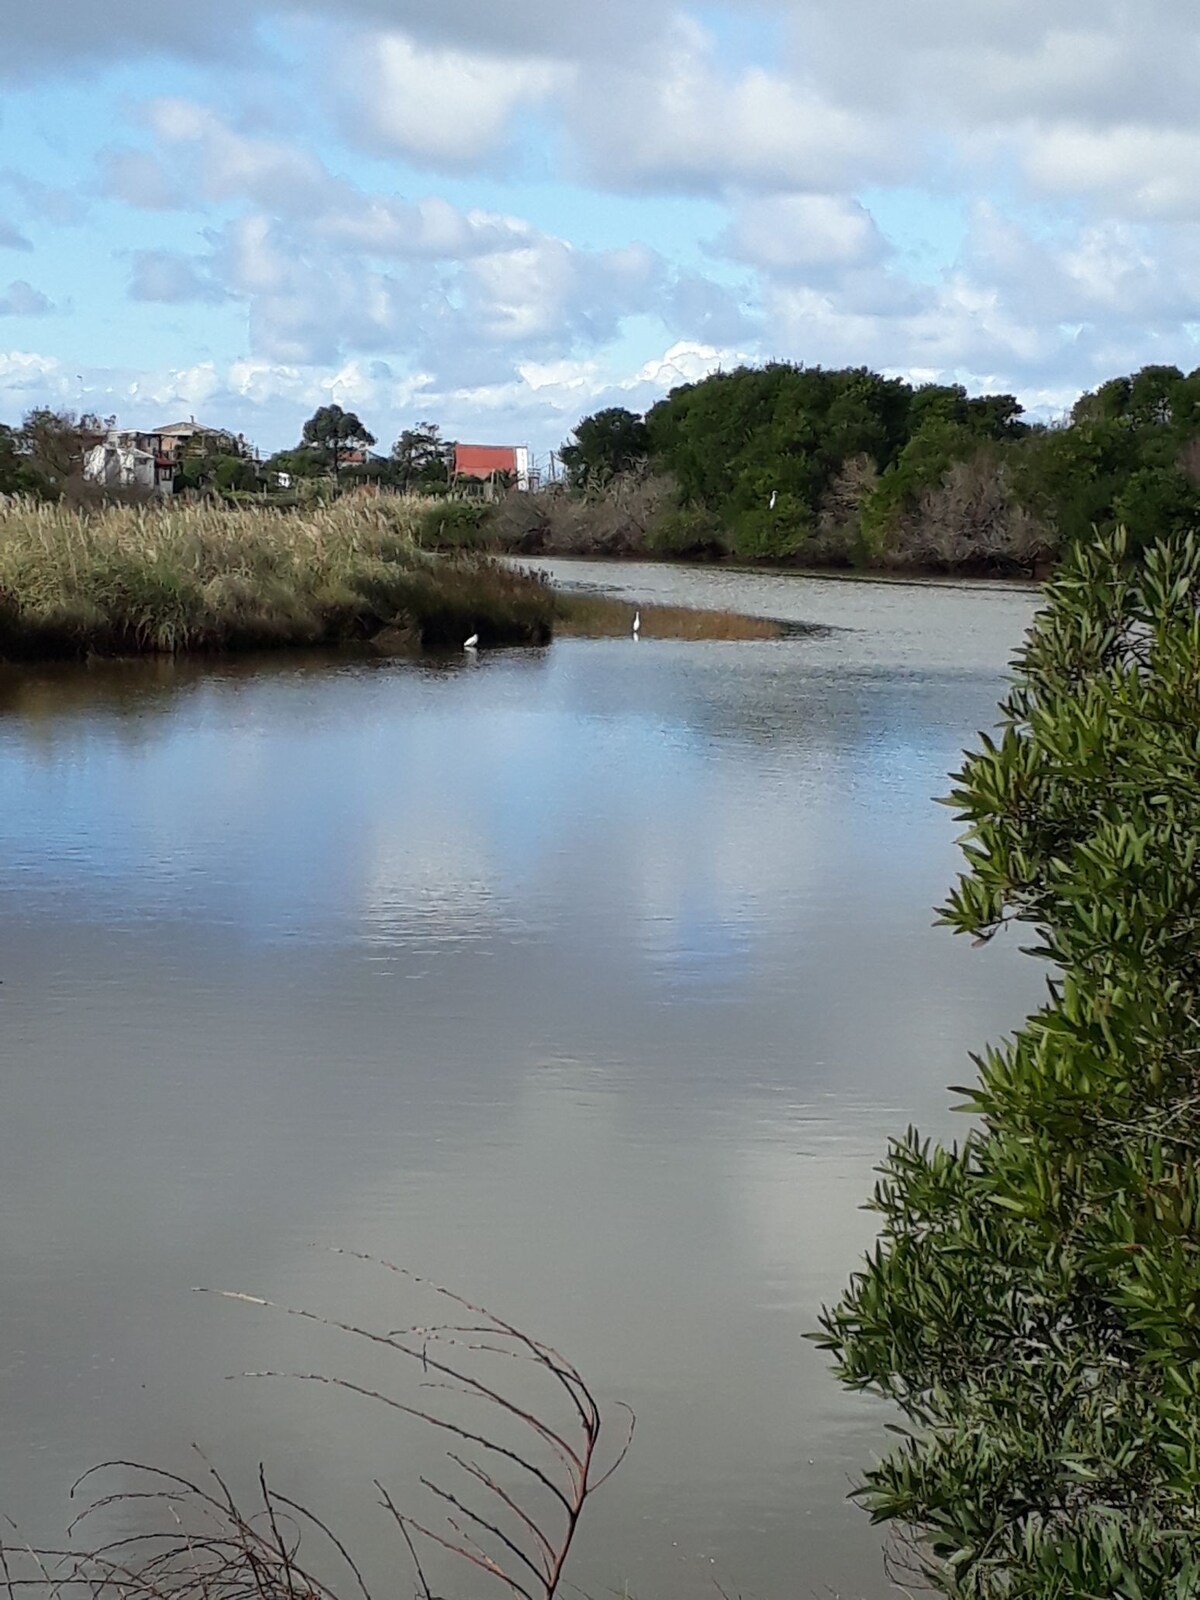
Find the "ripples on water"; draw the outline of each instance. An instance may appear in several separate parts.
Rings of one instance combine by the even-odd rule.
[[[221,1379],[247,1367],[348,1362],[309,1330],[188,1294],[200,1282],[402,1322],[386,1284],[313,1246],[335,1242],[378,1251],[465,1289],[569,1351],[603,1394],[631,1399],[641,1419],[633,1456],[596,1505],[574,1576],[595,1594],[627,1584],[647,1600],[711,1593],[710,1576],[747,1595],[883,1595],[878,1540],[843,1498],[852,1474],[882,1440],[877,1408],[842,1395],[802,1336],[871,1238],[861,1204],[886,1138],[915,1118],[932,1132],[953,1131],[943,1085],[963,1080],[967,1052],[1017,1023],[1042,981],[1009,947],[972,951],[929,924],[955,867],[951,815],[930,802],[976,729],[992,722],[1004,666],[1033,610],[1030,596],[572,564],[558,575],[670,604],[710,604],[829,627],[825,635],[738,644],[567,640],[550,649],[433,666],[300,660],[58,670],[0,678],[0,1273],[0,1505],[43,1539],[62,1530],[67,1483],[90,1462],[113,1453],[179,1463],[193,1438],[243,1471],[265,1456],[283,1486],[338,1516],[387,1574],[392,1547],[369,1505],[374,1472],[403,1488],[412,1465],[394,1427],[342,1397]]]

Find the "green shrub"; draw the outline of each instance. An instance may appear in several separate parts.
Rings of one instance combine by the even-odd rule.
[[[712,513],[695,506],[678,506],[661,512],[649,527],[645,539],[646,552],[657,556],[680,559],[693,559],[727,555],[729,551],[729,543],[722,530],[720,522]]]
[[[1005,1046],[986,1051],[966,1104],[979,1123],[961,1144],[945,1149],[910,1134],[891,1148],[872,1204],[882,1219],[881,1241],[839,1304],[823,1315],[820,1341],[834,1353],[843,1382],[894,1400],[912,1424],[898,1448],[867,1476],[860,1494],[874,1517],[907,1527],[926,1578],[942,1593],[986,1600],[1146,1600],[1200,1596],[1200,548],[1192,536],[1152,548],[1133,572],[1123,532],[1075,553],[1062,568],[1021,656],[998,740],[986,739],[955,780],[952,802],[967,825],[967,869],[943,914],[950,927],[987,940],[1008,920],[1032,923],[1054,972],[1047,1002]]]
[[[416,536],[419,544],[428,549],[476,549],[492,547],[493,542],[489,536],[489,506],[479,501],[439,499],[423,508],[416,524]]]
[[[736,516],[733,526],[732,553],[745,560],[795,560],[809,543],[813,532],[812,520],[805,507],[786,496],[780,496],[776,506],[762,505]]]

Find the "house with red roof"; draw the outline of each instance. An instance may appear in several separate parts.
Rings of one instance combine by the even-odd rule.
[[[490,497],[500,487],[508,483],[524,492],[530,488],[530,457],[528,446],[492,446],[455,444],[454,479],[456,483],[466,484],[479,483]]]

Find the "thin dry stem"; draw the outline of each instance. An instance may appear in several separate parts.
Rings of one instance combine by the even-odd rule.
[[[458,1442],[445,1456],[464,1484],[419,1479],[445,1519],[440,1527],[403,1513],[381,1483],[374,1484],[413,1564],[421,1600],[444,1600],[434,1589],[423,1550],[447,1553],[521,1600],[555,1600],[586,1503],[626,1458],[636,1420],[627,1406],[628,1429],[615,1461],[602,1474],[595,1471],[602,1420],[598,1402],[577,1368],[550,1346],[440,1285],[358,1251],[336,1252],[381,1268],[457,1307],[473,1320],[382,1331],[244,1293],[223,1291],[220,1297],[312,1322],[380,1347],[420,1366],[422,1392],[452,1395],[481,1405],[526,1441],[521,1445],[461,1424],[429,1405],[414,1404],[337,1373],[267,1371],[242,1374],[324,1384],[375,1402]],[[13,1600],[20,1589],[37,1588],[54,1600],[288,1600],[340,1600],[335,1586],[300,1559],[304,1528],[316,1533],[364,1600],[374,1600],[361,1565],[330,1525],[307,1506],[273,1488],[260,1465],[253,1510],[243,1510],[226,1480],[201,1453],[204,1471],[198,1479],[126,1460],[109,1461],[83,1475],[70,1490],[73,1497],[96,1479],[98,1488],[70,1524],[69,1539],[94,1520],[117,1510],[159,1514],[161,1525],[65,1551],[23,1549],[0,1541],[0,1587]],[[553,1418],[548,1404],[519,1400],[469,1366],[486,1359],[513,1359],[543,1375],[572,1419],[570,1426]],[[465,1445],[517,1470],[540,1503],[534,1506],[463,1450]],[[126,1480],[110,1491],[96,1475],[116,1473]]]

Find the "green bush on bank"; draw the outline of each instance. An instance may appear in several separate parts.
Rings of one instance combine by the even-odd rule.
[[[1063,565],[1021,656],[998,740],[986,739],[956,779],[952,802],[967,825],[967,869],[943,914],[950,927],[986,940],[1008,921],[1031,923],[1055,972],[1047,1002],[1006,1045],[986,1051],[966,1103],[980,1123],[961,1144],[946,1149],[911,1134],[891,1148],[872,1204],[883,1222],[879,1245],[821,1326],[844,1383],[894,1400],[912,1428],[859,1491],[875,1519],[909,1530],[923,1575],[942,1593],[981,1600],[1164,1600],[1200,1596],[1200,547],[1194,537],[1152,546],[1135,567],[1124,532],[1078,550]]]
[[[719,558],[730,554],[730,548],[717,518],[700,508],[689,506],[672,506],[661,513],[646,527],[644,538],[645,553],[661,558],[691,560]]]
[[[422,505],[414,525],[415,537],[422,548],[438,550],[483,550],[495,548],[496,542],[491,530],[488,505],[480,501],[442,498],[433,499]]]

